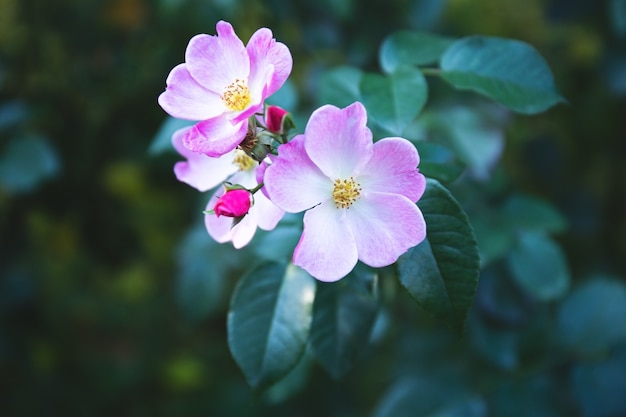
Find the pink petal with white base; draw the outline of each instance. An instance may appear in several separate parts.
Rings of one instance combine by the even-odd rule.
[[[216,27],[218,35],[214,36],[204,34],[196,35],[190,40],[186,50],[185,58],[190,74],[204,87],[220,95],[223,93],[224,88],[237,79],[247,80],[250,69],[249,57],[243,44],[237,36],[229,23],[220,20]]]
[[[385,138],[374,144],[372,157],[361,175],[359,175],[358,180],[364,190],[378,192],[402,194],[415,203],[422,195],[426,186],[426,179],[418,170],[419,156],[414,146],[404,138]]]
[[[352,206],[346,216],[346,221],[355,239],[359,259],[364,263],[373,267],[380,267],[390,265],[409,249],[423,241],[426,235],[426,225],[422,214],[418,207],[405,196],[394,194],[370,193]]]
[[[250,67],[249,86],[252,91],[253,85],[256,90],[259,86],[261,90],[265,89],[264,96],[269,96],[278,90],[284,83],[291,72],[293,63],[291,54],[286,45],[275,40],[271,31],[266,28],[261,28],[254,33],[246,46],[250,60]],[[264,68],[270,68],[269,73],[264,74]]]
[[[274,203],[285,211],[294,213],[306,210],[318,204],[328,200],[332,197],[333,184],[331,180],[324,175],[308,157],[304,149],[304,135],[298,135],[294,139],[278,148],[279,155],[274,159],[272,165],[266,169],[264,180],[267,194]]]
[[[188,160],[177,162],[174,167],[174,171],[178,180],[187,184],[203,192],[215,187],[224,181],[239,169],[233,164],[234,154],[234,150],[217,158],[210,157],[204,154],[194,152],[186,148],[182,143],[182,139],[188,128],[183,128],[174,133],[172,140],[172,144],[179,154]]]
[[[158,101],[161,107],[169,114],[173,117],[188,120],[202,120],[216,116],[222,113],[225,107],[219,95],[203,87],[192,77],[187,68],[186,64],[181,64],[172,69],[166,81],[166,90],[159,96]]]
[[[343,109],[330,105],[322,106],[313,112],[305,128],[305,148],[308,155],[313,162],[322,172],[333,180],[347,178],[360,172],[369,160],[372,154],[372,133],[366,126],[367,116],[362,103],[356,102]]]
[[[304,229],[300,240],[294,252],[293,263],[301,267],[318,280],[330,282],[339,280],[350,272],[356,264],[358,259],[357,248],[349,224],[342,215],[343,211],[337,210],[333,203],[329,201],[306,212],[304,216]]]
[[[254,193],[254,207],[250,210],[254,211],[255,217],[255,222],[257,223],[258,227],[266,231],[273,230],[284,215],[286,213],[278,207],[261,192]]]
[[[198,123],[188,130],[183,140],[184,146],[193,151],[205,154],[213,157],[217,157],[229,152],[234,149],[244,140],[247,133],[248,127],[245,121],[232,125],[225,114],[220,116],[203,121]]]

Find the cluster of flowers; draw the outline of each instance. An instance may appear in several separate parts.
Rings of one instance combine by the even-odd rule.
[[[427,231],[424,219],[416,203],[425,190],[426,178],[418,171],[419,157],[414,146],[406,139],[394,137],[373,142],[372,133],[366,126],[367,116],[364,106],[358,101],[342,109],[327,104],[312,113],[303,133],[290,138],[288,133],[294,126],[289,112],[279,107],[265,105],[265,100],[282,86],[291,73],[292,59],[289,48],[274,39],[271,31],[265,27],[256,31],[245,47],[228,22],[219,21],[216,36],[200,34],[191,39],[186,50],[185,62],[172,69],[166,81],[166,89],[159,97],[160,106],[172,117],[200,122],[173,134],[173,146],[187,160],[176,163],[174,170],[177,178],[203,192],[222,184],[208,201],[205,219],[207,231],[218,242],[231,241],[236,248],[244,247],[252,238],[257,228],[273,230],[286,212],[296,213],[305,211],[303,233],[294,251],[293,262],[319,280],[335,281],[347,275],[359,260],[375,268],[393,264],[401,254],[424,240]]]

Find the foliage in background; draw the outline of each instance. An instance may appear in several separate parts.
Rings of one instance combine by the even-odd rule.
[[[626,106],[624,1],[599,2],[484,0],[362,2],[346,1],[295,2],[232,0],[209,2],[186,0],[78,1],[4,0],[0,4],[0,377],[3,415],[40,415],[50,411],[72,415],[147,414],[161,415],[334,416],[471,415],[612,416],[625,414],[626,322],[626,192],[624,121]],[[359,289],[364,322],[374,324],[369,340],[339,381],[332,378],[333,364],[316,365],[310,350],[287,380],[254,398],[226,348],[226,309],[234,284],[251,266],[232,259],[232,248],[215,244],[196,226],[206,199],[176,182],[170,169],[177,158],[167,152],[147,159],[146,152],[164,115],[155,103],[167,71],[183,59],[181,52],[192,34],[210,31],[219,18],[232,21],[244,39],[260,26],[267,26],[290,47],[296,63],[293,84],[276,99],[305,115],[317,105],[350,96],[332,81],[355,80],[355,66],[370,74],[390,71],[389,49],[378,48],[397,29],[426,31],[454,39],[473,33],[519,39],[536,46],[555,72],[555,81],[568,103],[535,117],[516,116],[469,93],[458,98],[445,83],[433,80],[427,110],[408,129],[425,161],[434,161],[428,175],[447,183],[467,213],[478,238],[481,257],[481,280],[463,340],[423,312],[396,283],[382,273],[376,300],[367,293],[367,278]],[[319,288],[326,301],[356,293]],[[246,252],[258,259],[265,237],[262,233]],[[285,227],[276,231],[293,243],[293,230]],[[224,259],[217,267],[207,254]]]

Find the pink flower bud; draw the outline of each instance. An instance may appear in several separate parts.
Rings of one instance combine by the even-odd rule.
[[[214,211],[218,218],[221,215],[228,217],[235,217],[233,218],[241,217],[247,214],[252,204],[253,200],[252,194],[247,189],[230,189],[225,192],[225,194],[220,197],[214,207]]]
[[[270,132],[274,133],[283,134],[283,122],[285,118],[288,114],[288,112],[280,107],[273,105],[271,105],[266,108],[265,119],[265,123],[267,128]]]

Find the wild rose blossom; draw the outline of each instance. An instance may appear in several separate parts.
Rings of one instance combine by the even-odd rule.
[[[242,42],[236,35],[231,25],[223,20],[216,24],[217,36],[202,34],[194,36],[188,44],[185,55],[185,62],[173,68],[166,80],[166,89],[159,97],[158,101],[162,108],[173,117],[188,120],[201,120],[187,131],[183,139],[184,146],[193,151],[216,157],[231,151],[245,139],[248,127],[247,119],[256,113],[262,111],[265,99],[278,90],[290,74],[292,67],[292,57],[287,47],[280,42],[276,42],[270,29],[262,28],[254,33],[245,47]]]
[[[373,144],[371,131],[366,127],[367,115],[361,103],[357,102],[343,109],[328,105],[319,108],[311,116],[304,133],[278,148],[278,156],[266,170],[264,180],[267,193],[274,203],[287,212],[300,212],[305,210],[303,233],[293,255],[293,262],[306,270],[317,279],[324,281],[336,281],[349,273],[359,260],[372,267],[382,267],[392,264],[407,250],[423,241],[426,235],[426,225],[422,214],[416,204],[426,188],[425,178],[418,170],[419,156],[414,146],[405,139],[396,137],[383,139]]]
[[[186,160],[177,162],[174,169],[177,179],[201,191],[206,191],[226,181],[251,189],[257,186],[257,171],[262,172],[265,168],[265,164],[260,166],[240,149],[234,150],[218,158],[211,157],[191,151],[182,145],[182,139],[189,128],[183,128],[174,133],[172,140],[174,147]],[[233,228],[233,218],[214,214],[205,214],[205,225],[210,236],[220,243],[231,241],[236,248],[240,248],[248,244],[254,235],[258,226],[264,230],[272,230],[284,215],[283,211],[276,206],[261,192],[257,192],[254,196],[255,205],[251,206],[246,215]],[[225,187],[219,187],[210,198],[206,208],[207,212],[213,211],[219,198],[225,193]]]

